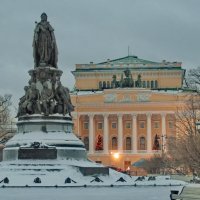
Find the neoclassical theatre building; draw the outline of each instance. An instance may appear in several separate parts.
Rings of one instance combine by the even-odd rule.
[[[149,157],[157,153],[167,150],[167,141],[169,137],[176,135],[175,120],[175,114],[178,107],[184,104],[184,101],[189,92],[183,88],[183,83],[185,71],[181,66],[181,62],[154,62],[141,59],[136,56],[125,57],[96,64],[92,63],[88,64],[76,64],[76,69],[72,72],[75,78],[75,83],[76,91],[71,94],[72,102],[76,110],[72,113],[74,121],[74,130],[78,137],[82,139],[88,151],[88,155],[91,160],[110,166],[116,166],[125,170],[141,159]]]

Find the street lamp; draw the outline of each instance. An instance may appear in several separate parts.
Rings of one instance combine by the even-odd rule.
[[[166,149],[165,150],[166,144],[167,135],[161,135],[162,147],[161,145],[162,155],[163,153]]]
[[[110,164],[112,165],[116,165],[117,167],[117,161],[119,160],[120,156],[121,155],[117,152],[110,152]]]
[[[119,153],[117,152],[113,154],[113,157],[116,159],[120,158],[119,157]]]

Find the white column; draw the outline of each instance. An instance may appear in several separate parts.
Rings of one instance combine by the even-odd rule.
[[[161,150],[165,150],[164,151],[166,150],[166,113],[162,113],[161,115],[162,119],[162,131],[161,136],[162,134],[161,138],[162,136],[162,143]]]
[[[106,154],[110,153],[108,152],[109,148],[108,150],[109,142],[108,127],[108,114],[104,114],[103,117],[104,115],[104,127],[103,132],[104,130],[103,135],[104,133],[103,139],[103,143],[104,153]]]
[[[122,152],[123,148],[123,125],[122,118],[122,114],[118,114],[118,151],[121,152]]]
[[[89,117],[89,154],[93,154],[94,152],[94,119],[93,121],[94,117],[94,114],[90,114]]]
[[[132,153],[137,153],[137,114],[132,114]]]
[[[147,113],[147,153],[151,153],[152,151],[152,144],[151,129],[151,113]]]

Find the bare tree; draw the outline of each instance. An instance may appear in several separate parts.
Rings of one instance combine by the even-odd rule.
[[[7,135],[9,128],[10,122],[11,124],[10,112],[9,108],[11,105],[11,95],[9,94],[5,94],[4,96],[0,95],[0,139],[1,139],[6,135]]]
[[[164,161],[162,157],[162,155],[156,154],[154,156],[148,159],[145,159],[143,163],[142,163],[140,167],[144,169],[147,173],[152,174],[160,174],[163,168],[164,168],[164,164],[163,160]]]
[[[169,146],[168,156],[172,159],[177,162],[180,168],[187,168],[194,172],[198,173],[200,176],[200,133],[197,129],[197,124],[200,119],[200,67],[190,69],[186,77],[186,83],[188,88],[193,90],[193,89],[197,91],[197,93],[190,94],[188,100],[187,98],[184,107],[179,107],[177,111],[176,118],[176,137],[172,138],[168,140]]]
[[[197,129],[197,124],[200,120],[200,94],[193,95],[195,94],[189,96],[191,97],[186,101],[184,106],[178,108],[176,115],[176,136],[168,138],[167,143],[167,152],[163,152],[159,155],[156,155],[149,159],[145,161],[142,167],[149,173],[154,173],[177,172],[180,174],[186,174],[190,172],[194,173],[200,176],[200,130]]]
[[[156,155],[149,159],[146,159],[142,167],[149,173],[167,172],[177,172],[181,174],[187,174],[189,170],[190,172],[197,173],[200,177],[200,130],[197,129],[197,124],[200,120],[200,67],[190,70],[186,78],[186,82],[188,89],[196,90],[197,92],[192,94],[192,93],[188,94],[185,100],[184,106],[177,108],[176,119],[175,118],[176,124],[176,135],[173,137],[168,137],[167,144],[168,149],[167,152],[163,152],[159,155]]]
[[[196,126],[197,123],[200,118],[200,110],[199,95],[196,96],[191,96],[190,100],[188,101],[184,107],[178,110],[176,117],[176,122],[177,120],[176,127],[177,133],[176,137],[172,139],[169,142],[170,149],[169,149],[168,153],[170,157],[178,161],[180,166],[187,167],[193,172],[197,172],[200,176],[200,134]]]
[[[190,69],[188,73],[186,75],[185,81],[188,88],[196,90],[199,92],[200,92],[200,67],[195,68],[191,69]]]
[[[180,161],[173,157],[169,156],[169,154],[162,152],[164,153],[158,154],[156,154],[152,157],[148,159],[147,160],[146,158],[141,167],[148,173],[155,174],[168,174],[177,173],[185,175],[187,172],[187,168],[180,167],[181,165]]]

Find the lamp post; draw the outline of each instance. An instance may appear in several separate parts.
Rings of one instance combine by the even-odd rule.
[[[110,156],[111,162],[111,166],[112,164],[113,163],[114,163],[114,165],[118,165],[116,163],[119,159],[120,158],[120,154],[117,152],[112,152],[110,153],[111,155],[110,154],[111,158]],[[114,162],[112,162],[112,161],[113,161]],[[118,166],[116,166],[116,167],[117,167]]]
[[[167,135],[161,135],[161,144],[162,142],[161,146],[162,156],[164,152],[165,152],[166,148],[166,143]]]
[[[119,153],[117,152],[113,154],[114,159],[117,160],[119,159]]]

